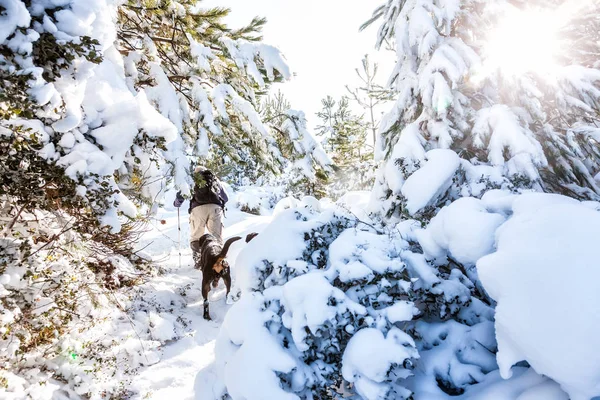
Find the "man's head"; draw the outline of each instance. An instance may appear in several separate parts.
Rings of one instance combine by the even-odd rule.
[[[208,181],[212,180],[214,176],[212,172],[209,169],[202,165],[198,165],[200,166],[195,167],[193,177],[195,184],[199,186],[200,187],[204,187]]]

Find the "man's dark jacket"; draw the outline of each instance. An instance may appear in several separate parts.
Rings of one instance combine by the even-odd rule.
[[[204,180],[209,181],[214,179],[214,182],[219,189],[219,194],[212,190],[204,190],[196,185],[194,189],[194,194],[190,200],[190,205],[188,211],[190,214],[193,209],[201,205],[212,204],[218,205],[224,208],[225,204],[228,200],[228,196],[217,178],[210,172],[205,171],[204,173],[212,175],[211,177]],[[180,207],[185,200],[179,191],[173,203],[175,207]]]

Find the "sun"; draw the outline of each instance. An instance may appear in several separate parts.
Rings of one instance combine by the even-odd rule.
[[[559,68],[558,57],[562,51],[561,41],[559,36],[559,32],[562,24],[562,19],[557,10],[549,10],[531,9],[525,10],[511,9],[499,20],[497,24],[489,33],[483,49],[483,68],[488,74],[497,71],[504,75],[511,76],[516,76],[528,73],[533,73],[543,76],[551,75]]]

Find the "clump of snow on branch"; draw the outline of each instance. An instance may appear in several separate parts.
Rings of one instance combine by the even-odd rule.
[[[291,78],[291,72],[280,51],[275,47],[262,43],[254,43],[242,39],[234,40],[227,38],[220,39],[225,45],[236,64],[241,69],[245,69],[247,73],[261,88],[265,88],[265,82],[262,75],[259,71],[259,65],[255,62],[258,57],[262,62],[261,67],[265,69],[267,76],[270,81],[274,81],[275,77],[274,72],[276,71],[280,74],[287,80]]]
[[[293,168],[299,170],[301,174],[311,180],[315,180],[315,172],[313,163],[323,168],[328,169],[332,162],[320,143],[308,129],[305,115],[303,111],[289,110],[286,113],[287,117],[282,125],[281,130],[285,132],[291,141],[296,152],[302,157],[294,163]]]

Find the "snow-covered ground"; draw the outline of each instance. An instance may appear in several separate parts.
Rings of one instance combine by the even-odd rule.
[[[335,204],[306,197],[301,200],[283,198],[267,216],[250,215],[233,206],[226,214],[224,237],[243,236],[254,231],[262,234],[248,245],[243,240],[232,244],[228,257],[232,267],[233,293],[247,291],[256,277],[251,272],[264,267],[262,260],[300,270],[288,275],[274,271],[261,291],[242,297],[235,307],[228,304],[223,283],[209,293],[212,322],[202,319],[201,272],[194,269],[188,244],[189,232],[187,203],[181,209],[181,260],[178,253],[177,210],[161,208],[139,245],[163,271],[141,287],[142,298],[133,303],[132,319],[149,323],[135,325],[147,331],[135,333],[162,346],[145,352],[147,366],[136,370],[128,391],[134,399],[178,399],[217,400],[227,390],[233,399],[297,398],[310,398],[310,394],[283,392],[278,378],[265,385],[264,377],[275,377],[273,364],[314,350],[318,340],[308,345],[304,320],[312,323],[311,333],[332,318],[328,311],[352,321],[345,309],[352,306],[355,314],[387,317],[391,323],[413,319],[413,303],[400,301],[388,309],[400,311],[394,315],[355,303],[356,292],[343,285],[360,278],[367,281],[391,268],[405,269],[401,260],[412,265],[418,257],[436,260],[450,256],[467,266],[478,269],[486,289],[498,303],[495,320],[484,316],[492,312],[478,302],[477,318],[467,326],[460,319],[438,324],[421,320],[414,326],[420,333],[418,344],[395,327],[383,336],[376,324],[353,337],[343,352],[342,373],[364,399],[379,398],[366,395],[357,381],[364,375],[363,386],[381,378],[371,375],[381,367],[376,361],[384,359],[382,373],[387,371],[391,362],[401,365],[406,357],[417,361],[416,369],[407,375],[405,383],[417,400],[567,400],[569,391],[573,400],[593,398],[595,377],[586,377],[576,368],[587,348],[598,348],[592,325],[573,336],[567,352],[560,343],[560,326],[567,316],[574,320],[566,326],[585,326],[585,316],[595,315],[594,285],[583,291],[577,277],[591,273],[589,260],[596,258],[592,245],[580,238],[575,253],[588,256],[572,264],[572,292],[581,298],[565,303],[562,319],[553,319],[565,299],[554,297],[568,281],[561,273],[565,250],[553,244],[567,242],[585,227],[596,230],[585,237],[597,237],[598,202],[581,202],[562,196],[542,194],[515,195],[493,190],[481,199],[461,199],[442,209],[425,230],[408,221],[397,228],[421,244],[424,254],[412,254],[401,237],[369,230],[370,224],[321,230],[320,226],[336,227],[336,214],[367,219],[368,192],[351,192]],[[298,353],[280,347],[260,314],[264,312],[259,298],[269,299],[271,305],[281,303],[289,322],[297,319],[299,326],[287,324]],[[467,384],[463,392],[452,395],[442,392],[433,379],[443,375],[435,368],[449,366],[453,381],[460,382],[461,376],[476,376],[478,384]],[[301,261],[312,235],[320,239],[312,245],[328,247],[328,268],[320,269]],[[400,359],[388,361],[390,350],[383,343],[402,334],[408,342],[395,353]],[[521,288],[511,276],[514,268],[531,274]],[[453,291],[452,279],[431,275],[446,290]],[[590,309],[582,314],[568,312],[574,304],[589,304]],[[493,350],[497,339],[500,346],[490,355],[488,350],[476,354],[474,342]],[[597,359],[589,357],[585,371],[597,371]],[[528,263],[522,265],[514,260],[505,261],[511,254]],[[529,283],[545,278],[544,289]],[[530,296],[538,288],[541,305]],[[329,307],[328,297],[335,293],[336,305]],[[418,275],[425,285],[428,276],[421,269]],[[293,362],[301,373],[303,360],[298,359]],[[459,226],[472,226],[467,237]],[[433,265],[422,263],[421,267],[433,271]],[[261,337],[259,341],[244,342],[251,337]],[[536,249],[552,256],[547,260]],[[273,312],[272,324],[281,313]],[[393,295],[390,286],[382,292]],[[537,318],[533,327],[526,322]],[[536,329],[546,330],[529,336]],[[552,269],[549,279],[544,271]],[[233,205],[238,193],[232,193]],[[368,336],[360,345],[352,345]]]
[[[187,207],[183,206],[180,211],[181,229],[181,267],[179,267],[178,245],[177,212],[173,210],[161,210],[140,244],[166,272],[147,284],[154,290],[153,296],[172,299],[175,309],[170,313],[185,322],[185,336],[171,341],[161,347],[162,354],[159,362],[141,371],[134,379],[130,388],[136,394],[134,399],[211,399],[212,384],[215,340],[224,317],[230,306],[226,304],[224,284],[221,282],[218,288],[212,290],[209,295],[212,321],[206,321],[202,318],[201,273],[193,268],[191,253],[188,243],[189,229]],[[233,209],[226,213],[224,238],[254,232],[260,232],[272,219],[267,216],[255,216]],[[235,266],[235,259],[246,242],[240,241],[233,244],[228,257],[231,264]],[[163,324],[165,333],[155,326],[154,337],[168,338],[172,333],[172,324]]]
[[[200,291],[201,273],[192,267],[191,251],[187,244],[189,233],[187,209],[185,204],[181,209],[181,265],[179,267],[177,217],[177,211],[170,209],[160,210],[149,231],[145,235],[139,246],[144,248],[165,272],[146,283],[145,292],[149,298],[143,299],[150,304],[160,304],[165,311],[149,316],[151,321],[149,335],[164,344],[159,348],[160,356],[153,364],[138,371],[130,387],[134,399],[187,399],[210,400],[218,398],[219,390],[223,383],[218,373],[218,364],[215,359],[215,349],[219,332],[231,305],[227,304],[223,282],[209,294],[212,321],[205,321],[202,317],[202,299]],[[567,396],[555,382],[537,374],[533,370],[519,366],[512,369],[512,379],[502,380],[499,370],[493,371],[483,378],[479,384],[468,388],[464,394],[455,398],[470,400],[512,400],[516,399],[567,400]],[[273,216],[255,216],[234,208],[226,213],[224,237],[243,236],[251,232],[262,232],[273,220]],[[347,196],[339,203],[359,214],[363,214],[367,204],[367,196],[358,192],[352,196]],[[241,251],[248,244],[239,240],[232,247],[229,253],[235,290],[236,269],[246,261],[242,256],[236,266],[236,261]],[[416,398],[426,400],[452,398],[436,390],[430,392],[422,387]],[[278,223],[274,223],[253,245],[260,245],[268,237],[273,237],[273,229],[283,224],[278,216]],[[283,205],[294,206],[286,199],[276,209],[274,214],[279,216]],[[372,244],[379,243],[381,238],[369,232]],[[280,236],[281,243],[273,247],[273,251],[282,251],[281,246],[286,241]],[[314,273],[297,279],[316,277]],[[423,351],[422,359],[429,357],[427,351]],[[249,370],[248,377],[255,375]],[[445,243],[444,248],[453,246]],[[247,250],[243,257],[249,257]],[[421,385],[418,379],[414,385]]]

